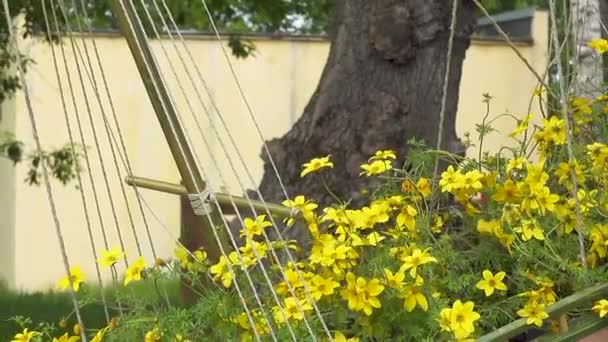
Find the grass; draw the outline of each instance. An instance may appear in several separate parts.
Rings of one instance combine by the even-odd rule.
[[[73,308],[69,293],[52,291],[29,293],[10,291],[4,285],[0,284],[0,341],[10,341],[19,327],[16,323],[10,320],[14,316],[22,316],[31,319],[33,328],[44,322],[58,325],[59,321],[70,315],[67,321],[70,329],[76,322],[76,317],[72,314]],[[141,281],[126,288],[122,287],[107,287],[106,296],[110,302],[118,295],[122,297],[133,296],[145,302],[158,302],[159,294],[151,281]],[[86,290],[88,298],[98,298],[98,302],[86,305],[80,310],[87,329],[97,329],[106,326],[106,320],[100,294],[100,288],[89,286]],[[179,289],[178,281],[169,280],[159,284],[159,288],[165,289],[170,302],[174,305],[178,305],[179,301],[178,297]],[[111,310],[110,316],[118,316],[117,312]]]

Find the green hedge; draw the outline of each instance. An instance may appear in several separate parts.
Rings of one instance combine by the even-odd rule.
[[[40,292],[36,293],[18,293],[3,291],[0,294],[0,341],[10,341],[15,333],[19,328],[15,323],[9,320],[10,318],[18,315],[30,318],[35,326],[39,323],[46,322],[58,324],[60,320],[70,314],[73,309],[72,303],[69,294],[65,293],[48,292],[44,293]],[[105,326],[105,317],[102,305],[93,304],[85,306],[82,310],[83,317],[89,328],[97,328]],[[71,327],[75,322],[75,318],[73,314],[69,322]]]
[[[32,321],[34,327],[43,322],[58,324],[60,320],[70,314],[73,308],[69,293],[49,291],[45,292],[27,293],[9,291],[0,284],[0,341],[10,341],[19,328],[14,322],[8,320],[12,317],[17,316],[29,317]],[[142,281],[126,288],[108,288],[106,294],[109,301],[118,294],[134,296],[147,302],[156,300],[158,296],[154,287],[150,282]],[[106,322],[103,305],[99,303],[86,305],[81,310],[87,329],[97,329],[105,326]],[[179,286],[177,281],[165,281],[161,286],[166,290],[172,304],[179,305]],[[87,292],[95,298],[101,298],[96,294],[100,289],[88,287]],[[68,322],[70,330],[76,322],[76,317],[72,314]],[[111,316],[118,316],[117,312],[110,312]]]

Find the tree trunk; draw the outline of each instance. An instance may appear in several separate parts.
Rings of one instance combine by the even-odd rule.
[[[336,167],[323,175],[334,192],[344,200],[351,200],[356,204],[363,200],[360,190],[374,185],[372,178],[360,177],[360,167],[377,149],[392,149],[398,152],[400,164],[407,152],[406,140],[413,137],[424,140],[431,148],[436,146],[443,84],[446,68],[452,6],[452,0],[336,0],[334,8],[330,53],[318,86],[303,114],[290,131],[282,137],[268,142],[268,147],[290,196],[300,195],[311,196],[325,205],[332,201],[316,174],[300,178],[302,164],[313,158],[330,154]],[[473,6],[469,0],[460,1],[445,115],[443,149],[455,153],[464,154],[464,146],[456,136],[455,121],[463,61],[476,23]],[[260,189],[266,200],[280,202],[284,197],[266,154],[262,151],[265,167]]]

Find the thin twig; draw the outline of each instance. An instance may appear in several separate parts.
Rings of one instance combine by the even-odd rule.
[[[537,72],[532,66],[529,62],[521,53],[510,38],[484,7],[478,0],[472,0],[476,5],[489,20],[493,25],[499,34],[504,38],[506,42],[516,54],[522,61],[533,75],[537,78],[538,82],[547,89],[548,92],[550,89],[547,85],[544,80]]]

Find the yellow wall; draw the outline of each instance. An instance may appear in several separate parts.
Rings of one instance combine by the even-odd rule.
[[[534,90],[539,84],[536,77],[516,55],[509,46],[501,42],[485,42],[477,41],[468,49],[464,65],[460,91],[460,97],[457,121],[457,134],[461,137],[467,132],[471,133],[471,138],[477,142],[478,134],[475,130],[475,124],[481,123],[487,111],[486,104],[482,102],[482,94],[487,93],[493,97],[490,106],[490,119],[505,113],[509,113],[519,118],[523,118],[529,111],[533,114],[536,112],[532,123],[540,124],[537,100],[529,110],[531,96]],[[548,13],[537,11],[533,20],[532,29],[533,44],[517,44],[517,48],[538,74],[542,76],[548,63],[548,32],[549,22]],[[492,123],[493,127],[500,132],[491,134],[483,143],[483,150],[495,152],[502,146],[506,144],[512,145],[514,141],[507,136],[515,126],[514,119],[503,116]],[[467,151],[468,156],[477,156],[479,151],[476,146]]]
[[[184,117],[195,148],[214,190],[226,187],[233,193],[243,193],[220,147],[226,144],[244,187],[251,188],[261,179],[262,165],[260,158],[261,141],[233,81],[219,45],[212,38],[187,38],[187,44],[213,93],[219,108],[253,177],[249,179],[225,134],[218,139],[214,134],[198,100],[198,94],[188,80],[188,74],[197,76],[191,65],[187,72],[182,68],[172,43],[163,43],[188,96],[183,97],[158,40],[152,44],[180,112]],[[247,98],[267,139],[282,136],[299,116],[315,88],[327,56],[329,44],[321,40],[279,40],[257,39],[258,55],[254,58],[233,61]],[[0,161],[0,224],[9,225],[0,231],[0,272],[15,289],[33,290],[52,286],[64,273],[44,187],[27,186],[23,181],[28,165],[19,165],[14,173],[5,161]],[[174,182],[180,179],[125,42],[117,37],[97,36],[95,40],[101,56],[135,173],[139,176]],[[537,83],[511,50],[503,43],[474,42],[467,54],[461,90],[458,131],[461,135],[466,131],[474,132],[474,124],[480,121],[485,111],[480,94],[487,92],[495,97],[492,107],[494,114],[507,110],[520,117],[527,112],[528,100]],[[59,90],[49,45],[29,40],[20,45],[37,63],[30,70],[27,77],[43,145],[49,147],[59,147],[68,140]],[[95,281],[94,264],[79,192],[72,185],[65,187],[53,182],[53,188],[70,262],[81,264],[91,282]],[[131,257],[137,253],[120,185],[99,109],[85,74],[92,114],[99,137],[119,226]],[[154,244],[161,256],[171,255],[179,222],[178,199],[174,196],[143,190],[143,194],[160,220],[170,229],[168,234],[146,209]],[[103,220],[111,246],[118,243],[117,232],[93,138],[82,91],[78,88],[76,95],[78,113],[82,120],[92,164],[91,168],[100,201]],[[535,19],[534,44],[519,46],[523,53],[538,70],[546,64],[546,15],[539,12]],[[32,147],[31,131],[23,94],[16,97],[15,133]],[[86,197],[97,249],[104,247],[91,186],[85,174],[83,189]],[[146,257],[151,262],[151,252],[136,202],[131,190],[127,192],[137,231]],[[219,159],[217,166],[211,160],[190,113],[186,99],[191,102],[199,118],[214,155]],[[75,85],[81,86],[69,44],[65,44],[71,76]],[[505,139],[495,135],[486,143],[489,150],[498,147]],[[507,135],[514,123],[501,121],[499,129]],[[60,60],[60,75],[66,92],[67,75]],[[68,103],[70,120],[75,128],[76,111]],[[213,114],[213,123],[224,133],[217,116]],[[203,94],[202,85],[197,81],[196,88]],[[227,184],[222,184],[219,173],[227,179]],[[110,115],[109,107],[104,99],[105,112]],[[15,220],[3,220],[13,215]]]

